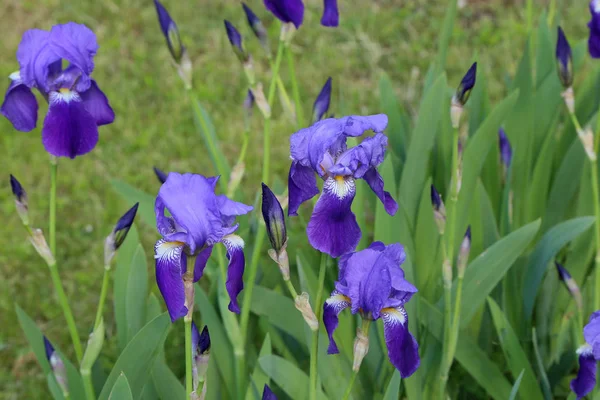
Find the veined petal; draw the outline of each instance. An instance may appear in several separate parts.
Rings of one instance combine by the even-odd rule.
[[[45,119],[42,131],[42,141],[46,151],[55,156],[60,157],[68,157],[73,158],[90,152],[96,145],[98,141],[98,130],[95,119],[85,108],[78,93],[70,90],[62,90],[59,92],[51,92],[49,98],[49,109]]]
[[[364,179],[372,190],[383,204],[386,211],[389,215],[395,215],[398,209],[398,205],[389,192],[384,191],[384,183],[383,179],[379,173],[376,168],[370,168],[363,177]]]
[[[324,0],[324,9],[323,14],[321,20],[321,25],[329,27],[337,27],[339,24],[339,15],[337,3],[337,0]]]
[[[592,348],[594,357],[598,360],[600,360],[600,311],[596,311],[590,315],[589,321],[584,328],[583,333],[585,340]]]
[[[290,168],[288,181],[289,203],[288,215],[293,216],[297,215],[297,211],[302,203],[310,199],[319,193],[315,174],[311,167],[301,165],[298,161],[293,161]]]
[[[335,354],[339,353],[336,342],[333,337],[334,332],[339,323],[339,313],[351,305],[349,298],[337,291],[333,291],[330,298],[325,301],[323,308],[323,321],[330,341],[328,349],[328,354]]]
[[[336,178],[330,178],[324,183],[323,192],[317,202],[307,228],[307,233],[310,243],[315,249],[328,254],[332,257],[336,258],[355,249],[361,239],[361,231],[351,210],[351,205],[355,195],[355,184],[353,179]]]
[[[91,79],[91,84],[88,90],[82,93],[81,96],[85,109],[93,116],[98,126],[112,123],[114,121],[115,115],[113,110],[110,105],[106,96],[98,87],[97,82]]]
[[[194,277],[193,281],[196,282],[203,276],[203,272],[207,262],[211,255],[212,254],[213,246],[211,245],[200,251],[196,258],[194,268]]]
[[[155,244],[156,278],[158,287],[164,299],[172,321],[174,321],[186,315],[188,310],[185,304],[185,292],[183,279],[184,267],[186,261],[184,252],[183,254],[184,243],[180,242],[171,242],[161,239]]]
[[[19,80],[12,81],[8,88],[3,102],[0,108],[0,113],[6,117],[13,125],[15,129],[25,132],[31,131],[36,127],[38,106],[36,99],[30,88]]]
[[[49,42],[50,32],[38,29],[30,29],[24,33],[17,51],[17,58],[20,68],[20,77],[25,84],[30,87],[36,86],[45,92],[49,91],[47,84],[49,73],[49,66],[54,64],[62,58],[56,54],[49,46]]]
[[[571,381],[570,386],[573,391],[577,396],[577,399],[581,399],[592,391],[596,384],[596,378],[597,362],[592,353],[592,349],[586,346],[579,351],[579,370],[576,378]]]
[[[408,315],[403,307],[387,308],[381,310],[382,317],[384,324],[384,333],[390,361],[400,372],[402,378],[406,378],[412,375],[418,368],[420,364],[417,341],[408,329]]]
[[[244,246],[244,242],[242,238],[236,235],[228,235],[223,238],[223,243],[227,249],[227,257],[229,261],[227,276],[226,288],[230,298],[230,302],[228,308],[231,312],[239,313],[240,309],[236,298],[243,288],[243,276],[245,265],[245,258],[243,250]]]

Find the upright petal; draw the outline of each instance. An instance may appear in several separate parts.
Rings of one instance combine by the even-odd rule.
[[[264,0],[265,7],[278,19],[285,23],[292,22],[297,30],[303,22],[304,6],[302,0]]]
[[[49,99],[49,109],[45,119],[42,131],[42,141],[46,151],[55,156],[75,158],[77,156],[83,155],[91,151],[96,145],[98,141],[98,129],[94,117],[86,110],[78,93],[72,91],[67,90],[59,92],[51,92]]]
[[[324,0],[324,9],[323,14],[321,20],[321,25],[329,27],[337,27],[339,24],[339,15],[337,3],[337,0]]]
[[[591,349],[584,348],[583,351],[579,352],[579,370],[576,378],[571,381],[570,386],[573,391],[577,396],[578,400],[590,393],[594,388],[596,384],[596,378],[597,362],[592,353]]]
[[[288,214],[289,216],[293,216],[297,215],[297,211],[302,203],[310,199],[319,193],[319,191],[316,180],[315,174],[311,167],[301,165],[297,161],[293,161],[290,168],[288,182],[289,203]]]
[[[183,252],[184,243],[178,242],[171,242],[161,239],[155,244],[156,278],[158,287],[164,299],[172,321],[174,321],[186,315],[188,310],[185,304],[185,292],[183,278],[183,265],[185,261],[185,256]]]
[[[351,205],[355,195],[355,184],[353,179],[328,178],[324,184],[323,191],[315,207],[307,228],[307,233],[310,244],[316,249],[336,258],[355,249],[361,239],[361,231],[351,210]]]
[[[387,308],[382,310],[382,317],[384,324],[384,333],[390,361],[400,372],[402,378],[406,378],[412,375],[418,368],[420,364],[417,341],[408,329],[408,317],[406,311],[402,306],[397,308]]]
[[[349,298],[337,291],[331,293],[331,297],[326,300],[323,307],[323,321],[330,341],[328,349],[328,354],[335,354],[339,353],[336,342],[333,337],[334,332],[339,323],[339,313],[351,305]]]
[[[592,348],[594,357],[598,360],[600,360],[600,311],[595,311],[597,312],[592,313],[589,319],[588,324],[584,327],[583,334],[586,341]]]
[[[38,86],[44,93],[49,91],[47,80],[49,73],[49,66],[53,65],[62,58],[57,55],[49,45],[50,32],[38,29],[30,29],[24,33],[17,51],[17,58],[20,68],[20,77],[23,83],[30,87]]]
[[[112,123],[114,121],[115,115],[113,110],[109,103],[107,98],[103,92],[98,88],[97,83],[93,80],[91,80],[91,84],[88,90],[87,90],[80,95],[85,108],[94,118],[98,126]]]
[[[243,250],[244,246],[244,242],[238,235],[229,235],[223,238],[223,243],[227,249],[227,257],[229,261],[227,276],[226,288],[230,298],[230,302],[228,308],[231,312],[239,313],[240,309],[236,298],[243,288],[243,276],[245,265],[245,258]]]
[[[35,96],[29,87],[24,84],[19,80],[13,80],[9,86],[5,95],[4,101],[0,107],[0,113],[6,117],[13,125],[15,129],[25,132],[31,131],[36,127],[38,106]]]

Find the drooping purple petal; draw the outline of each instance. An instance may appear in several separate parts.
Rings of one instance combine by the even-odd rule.
[[[592,313],[589,319],[588,323],[584,328],[583,333],[585,340],[592,348],[594,357],[598,360],[600,360],[600,311],[595,311],[597,312]]]
[[[594,388],[596,384],[596,380],[597,362],[592,353],[591,349],[585,349],[579,353],[579,370],[576,378],[571,381],[570,386],[573,391],[577,396],[578,400],[590,393]]]
[[[183,278],[183,266],[185,262],[185,256],[183,252],[183,243],[179,242],[170,242],[161,238],[155,245],[156,277],[157,284],[165,302],[172,321],[174,321],[186,315],[188,310],[185,304],[185,292]]]
[[[293,161],[290,168],[288,182],[289,203],[288,214],[289,216],[293,216],[297,215],[297,211],[302,203],[310,199],[319,193],[319,191],[316,180],[315,174],[311,167],[302,165],[295,161]]]
[[[264,387],[262,396],[262,400],[277,400],[277,399],[276,395],[275,395],[267,384],[265,384]]]
[[[406,378],[412,375],[418,368],[420,364],[420,359],[418,351],[418,343],[408,328],[408,315],[402,306],[397,308],[387,308],[382,311],[382,317],[384,324],[384,333],[390,361],[400,372],[401,378]]]
[[[227,276],[226,288],[230,298],[230,302],[228,308],[231,312],[239,313],[240,309],[236,298],[243,288],[243,276],[245,265],[245,258],[243,250],[244,242],[239,236],[233,235],[228,235],[222,240],[227,249],[227,257],[229,261]]]
[[[293,23],[297,30],[303,22],[304,8],[303,0],[264,0],[265,7],[278,19],[285,23]]]
[[[80,94],[82,100],[85,108],[94,118],[98,126],[112,123],[115,118],[114,112],[108,101],[106,95],[98,88],[97,83],[93,80],[91,80],[91,84],[88,90]]]
[[[197,282],[203,276],[203,272],[206,266],[208,260],[212,254],[213,246],[208,246],[198,253],[196,257],[194,268],[194,274],[193,283]]]
[[[591,15],[591,19],[588,25],[590,32],[588,40],[588,50],[592,58],[600,58],[600,2],[597,0],[592,0],[589,5]]]
[[[324,185],[323,192],[316,204],[306,230],[310,244],[314,248],[336,258],[355,249],[361,239],[361,231],[351,210],[351,205],[355,195],[355,182],[351,179],[340,179],[328,178]]]
[[[350,300],[348,297],[335,290],[325,302],[323,306],[323,320],[329,339],[328,354],[335,354],[339,353],[336,342],[333,337],[334,332],[339,323],[339,313],[351,305]]]
[[[13,125],[15,129],[24,132],[28,132],[32,130],[36,127],[38,106],[36,99],[30,88],[17,79],[12,81],[8,88],[3,102],[0,108],[0,113],[8,119]]]
[[[361,144],[347,150],[339,155],[334,165],[329,168],[329,173],[333,175],[352,176],[357,179],[362,178],[369,169],[378,167],[384,161],[385,153],[388,141],[386,136],[378,132],[375,136],[364,139]]]
[[[321,25],[329,27],[337,27],[339,24],[339,15],[337,3],[337,0],[324,0],[324,9],[323,14],[321,20]]]
[[[60,157],[68,157],[73,158],[90,152],[96,145],[98,141],[98,129],[94,117],[86,110],[80,97],[75,91],[66,91],[64,92],[51,92],[49,100],[50,106],[43,125],[42,134],[42,141],[46,151],[55,156]]]
[[[371,168],[364,174],[363,179],[367,182],[369,186],[383,204],[386,212],[390,215],[394,216],[398,209],[398,204],[388,191],[384,191],[384,183],[383,179],[379,173],[376,168]]]

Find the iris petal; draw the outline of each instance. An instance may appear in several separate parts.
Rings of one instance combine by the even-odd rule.
[[[337,0],[324,0],[324,11],[321,20],[321,25],[329,27],[337,27],[339,24],[339,15],[337,3]]]
[[[596,372],[597,368],[596,361],[590,349],[580,353],[579,358],[579,370],[576,378],[571,381],[570,386],[574,393],[576,394],[578,399],[580,399],[590,393],[596,385]]]
[[[244,246],[244,242],[238,235],[229,235],[223,238],[223,243],[227,249],[227,257],[229,261],[227,276],[226,288],[230,298],[230,302],[228,308],[231,312],[239,313],[240,309],[236,298],[243,288],[243,276],[245,265],[245,258],[243,250]]]
[[[193,282],[197,282],[203,276],[203,272],[206,266],[208,260],[212,254],[213,246],[209,246],[199,252],[196,258],[194,268],[194,275]]]
[[[328,354],[335,354],[339,353],[336,342],[333,337],[334,332],[339,323],[339,313],[351,305],[349,298],[337,291],[331,293],[331,297],[326,300],[323,307],[323,321],[330,341],[328,349]]]
[[[288,215],[291,216],[297,215],[297,211],[302,203],[310,199],[319,193],[314,172],[311,167],[301,165],[300,163],[293,161],[290,168],[288,181],[289,199],[289,204]]]
[[[17,130],[25,132],[31,131],[36,127],[38,106],[35,96],[29,88],[19,80],[13,80],[9,86],[5,95],[4,101],[0,109],[0,113],[6,117],[13,125]]]
[[[186,315],[188,310],[185,304],[185,297],[183,277],[185,261],[183,251],[184,244],[180,242],[171,242],[161,239],[155,244],[156,277],[157,284],[165,302],[172,321],[174,321]]]
[[[81,97],[85,108],[94,118],[98,126],[112,123],[114,121],[115,115],[113,110],[109,103],[107,98],[103,92],[98,87],[97,83],[92,79],[90,88],[81,94]]]
[[[363,177],[369,186],[383,204],[385,209],[388,214],[394,216],[398,209],[398,204],[388,191],[384,191],[384,183],[383,179],[379,173],[376,168],[372,168],[367,171]]]
[[[418,352],[418,343],[408,328],[408,317],[403,307],[387,308],[382,310],[382,317],[384,324],[384,333],[390,361],[400,372],[402,378],[406,378],[412,375],[418,368],[420,364],[420,360]]]

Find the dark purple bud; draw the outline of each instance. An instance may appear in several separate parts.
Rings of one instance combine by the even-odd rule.
[[[248,89],[248,91],[243,103],[243,106],[245,110],[248,114],[251,114],[255,101],[255,97],[250,89]]]
[[[589,53],[592,58],[600,58],[600,2],[596,0],[592,0],[589,5],[590,12],[592,17],[588,25],[590,32],[588,40],[588,49]]]
[[[460,247],[458,256],[457,265],[457,270],[459,277],[464,277],[464,275],[468,261],[471,247],[471,226],[469,225],[467,229]]]
[[[279,201],[269,187],[263,183],[262,186],[262,213],[266,226],[269,239],[274,250],[278,253],[284,248],[287,240],[287,235],[284,215],[282,207]]]
[[[155,5],[161,29],[164,35],[170,52],[174,60],[179,63],[185,50],[185,49],[181,42],[177,26],[170,16],[168,12],[162,4],[158,0],[154,0]]]
[[[560,280],[563,281],[566,287],[575,301],[579,309],[582,310],[583,305],[581,292],[577,284],[566,269],[562,265],[555,261],[555,264]]]
[[[19,202],[27,204],[27,196],[25,191],[19,181],[11,174],[10,177],[10,181],[12,192],[15,197],[16,201]]]
[[[259,40],[264,49],[269,53],[268,35],[267,31],[261,21],[251,9],[244,3],[242,3],[242,6],[246,15],[248,23],[254,33]]]
[[[442,201],[441,197],[439,193],[436,189],[434,185],[431,185],[431,193],[430,191],[431,198],[431,202],[433,207],[437,212],[442,206]]]
[[[321,20],[321,25],[328,27],[337,27],[339,24],[339,13],[337,4],[337,0],[324,0],[324,7],[323,14]]]
[[[69,391],[67,383],[67,379],[66,370],[63,362],[59,355],[55,350],[53,346],[45,336],[43,336],[46,356],[49,363],[53,372],[57,382],[62,391],[65,396],[68,395]]]
[[[569,273],[562,265],[557,262],[555,262],[555,266],[557,270],[559,278],[561,281],[565,282],[573,278],[571,276]]]
[[[263,0],[266,8],[278,19],[285,23],[293,23],[297,30],[303,22],[304,6],[302,0]]]
[[[465,105],[476,82],[477,63],[475,61],[464,76],[457,90],[455,95],[456,99],[461,105]]]
[[[466,240],[468,240],[469,244],[471,241],[471,226],[469,225],[466,231],[465,236],[464,236]]]
[[[242,43],[242,38],[240,34],[236,28],[228,21],[224,19],[224,22],[228,38],[232,46],[237,57],[243,62],[247,61],[248,57],[243,48]]]
[[[313,123],[318,121],[322,119],[324,115],[328,112],[330,104],[331,95],[332,87],[332,79],[330,76],[322,88],[313,105]]]
[[[167,174],[161,170],[156,167],[153,167],[154,172],[157,178],[160,182],[162,184],[164,184],[167,179]]]
[[[55,351],[54,347],[53,346],[46,336],[43,337],[44,340],[45,352],[47,360],[50,362],[51,358]]]
[[[558,28],[558,37],[556,47],[556,52],[557,66],[559,78],[564,88],[570,88],[573,82],[573,69],[571,48],[567,39],[560,25]]]
[[[119,220],[115,226],[113,231],[114,235],[114,249],[117,250],[121,246],[125,239],[133,223],[138,209],[139,203],[136,203],[133,207],[128,210]]]
[[[500,128],[498,133],[499,141],[499,147],[500,151],[501,161],[503,165],[506,169],[510,166],[512,158],[512,149],[509,141],[503,128]]]
[[[262,400],[277,400],[277,399],[276,395],[275,395],[267,384],[265,384],[262,397]]]
[[[198,330],[196,324],[192,321],[191,331],[192,329],[192,355],[193,359],[192,378],[194,391],[197,390],[200,380],[205,380],[207,370],[210,358],[210,337],[208,328],[205,324],[201,334]]]
[[[439,193],[433,185],[431,185],[431,189],[430,193],[432,205],[434,210],[433,209],[434,215],[434,219],[438,228],[438,233],[443,234],[445,230],[445,224],[446,218],[445,207],[443,202]]]

